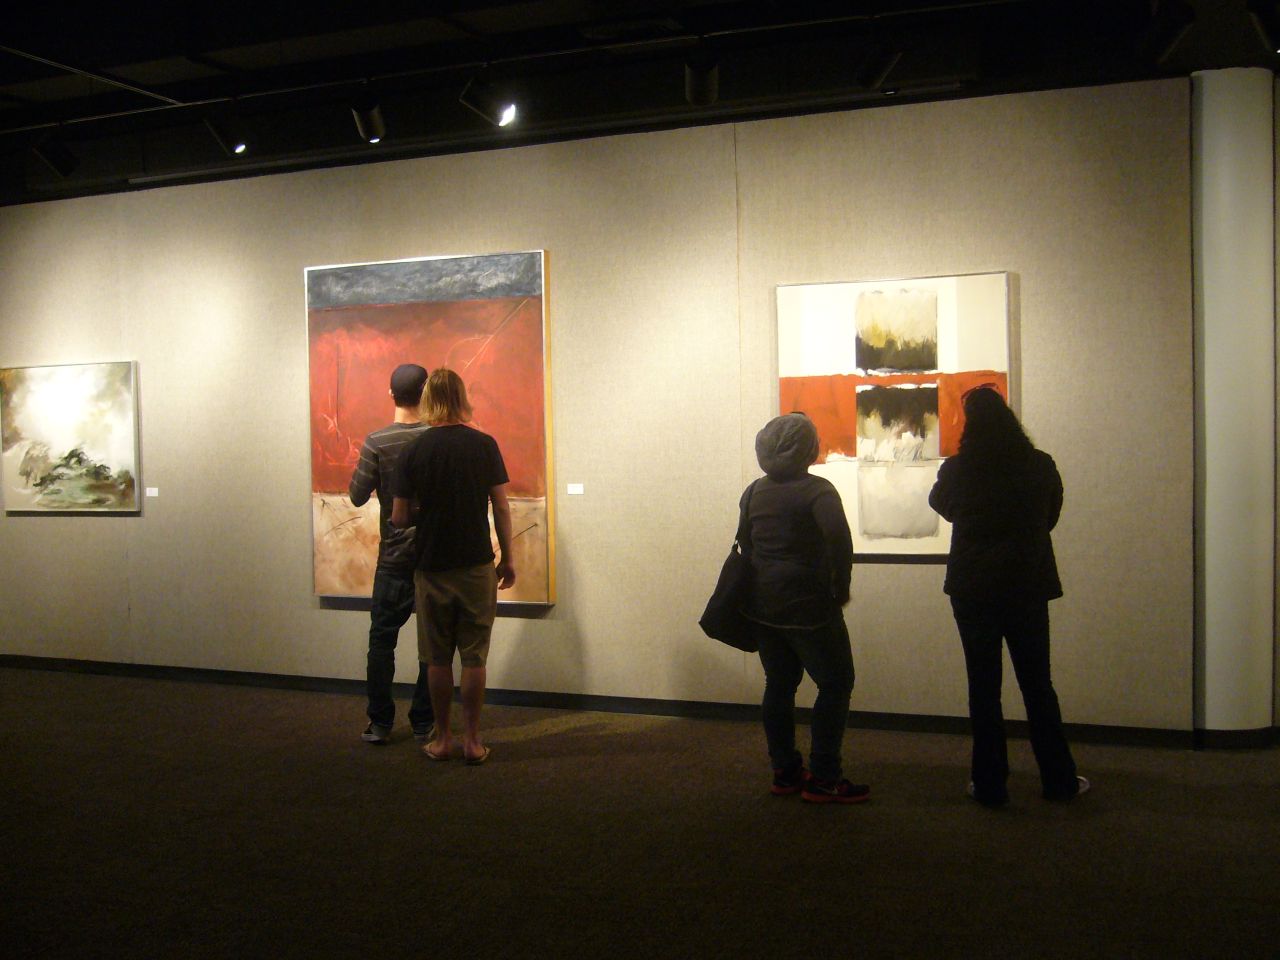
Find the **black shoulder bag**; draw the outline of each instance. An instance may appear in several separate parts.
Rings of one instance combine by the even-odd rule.
[[[735,540],[723,565],[714,590],[699,621],[699,626],[710,637],[746,652],[756,652],[758,648],[751,631],[750,623],[741,611],[749,599],[752,578],[749,531],[749,506],[754,487],[754,481],[748,492],[747,501],[740,510],[740,518]]]

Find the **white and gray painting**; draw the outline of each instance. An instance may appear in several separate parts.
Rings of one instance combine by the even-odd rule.
[[[138,467],[135,368],[133,362],[120,362],[0,369],[0,434],[3,450],[1,472],[6,512],[129,512],[138,510]]]

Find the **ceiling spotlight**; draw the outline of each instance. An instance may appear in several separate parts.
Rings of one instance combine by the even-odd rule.
[[[1249,13],[1259,36],[1269,52],[1280,53],[1280,4],[1272,0],[1250,0],[1247,5]]]
[[[511,99],[499,96],[490,85],[477,78],[472,78],[466,85],[459,97],[459,102],[479,115],[495,126],[504,127],[514,122],[517,116],[517,105]]]
[[[903,56],[902,51],[892,50],[875,52],[862,61],[854,76],[855,82],[864,89],[875,91],[881,89],[896,66]],[[896,91],[884,90],[885,95],[891,95]]]
[[[56,137],[50,137],[32,147],[34,154],[60,176],[64,178],[68,177],[79,167],[80,161],[64,142]]]
[[[370,144],[377,144],[385,137],[385,127],[379,104],[370,97],[365,96],[357,99],[351,109],[360,138]]]
[[[719,95],[719,61],[710,50],[699,49],[685,61],[685,99],[693,107],[708,107],[717,102]]]
[[[1157,0],[1150,22],[1141,39],[1141,47],[1144,54],[1156,64],[1162,64],[1170,58],[1183,38],[1195,22],[1196,16],[1195,10],[1184,0]]]
[[[216,121],[207,117],[204,121],[206,127],[223,152],[232,157],[242,155],[248,150],[248,140],[239,124],[230,118],[224,118]]]

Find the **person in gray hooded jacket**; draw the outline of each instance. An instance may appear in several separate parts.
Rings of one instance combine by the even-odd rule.
[[[819,803],[853,803],[867,799],[870,788],[842,777],[841,747],[855,678],[850,643],[842,609],[849,601],[852,560],[851,537],[839,493],[827,479],[807,473],[819,452],[818,432],[811,420],[800,412],[771,419],[754,440],[757,459],[766,476],[751,483],[739,501],[749,520],[747,541],[753,573],[751,596],[742,612],[751,622],[766,680],[762,706],[763,722],[774,774],[772,792],[777,795],[801,793],[804,800]],[[812,713],[809,770],[795,744],[795,693],[805,671],[819,687]]]

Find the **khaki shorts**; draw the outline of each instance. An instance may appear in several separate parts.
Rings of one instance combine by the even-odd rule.
[[[456,650],[464,667],[484,667],[486,662],[492,628],[496,614],[497,588],[496,570],[492,562],[472,567],[436,572],[414,571],[419,660],[435,666],[451,665]]]

